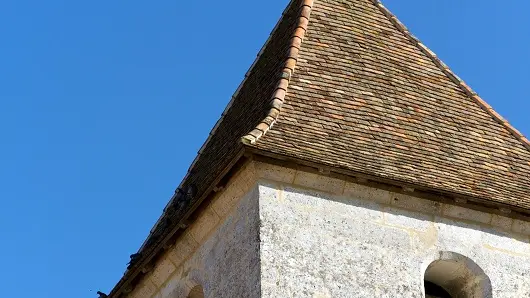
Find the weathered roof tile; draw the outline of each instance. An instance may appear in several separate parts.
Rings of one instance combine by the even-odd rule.
[[[296,70],[293,74],[281,112],[272,130],[261,137],[253,146],[261,150],[282,154],[403,181],[411,181],[436,189],[458,193],[530,210],[530,153],[528,141],[489,106],[425,46],[409,33],[405,27],[377,1],[363,0],[315,0],[305,39],[300,47]]]

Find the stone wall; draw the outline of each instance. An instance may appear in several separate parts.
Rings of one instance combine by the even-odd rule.
[[[256,162],[248,162],[231,180],[229,184],[208,206],[129,296],[131,298],[185,298],[195,286],[202,285],[206,297],[252,298],[257,297],[423,297],[423,276],[429,265],[448,256],[455,255],[471,260],[490,280],[493,297],[530,297],[530,222],[423,199],[410,195],[382,190],[318,174]]]
[[[442,256],[452,254],[468,258],[481,268],[490,279],[493,297],[530,297],[530,223],[452,205],[447,205],[410,196],[372,188],[321,175],[269,166],[259,187],[261,228],[261,267],[262,297],[423,297],[423,276],[428,266]]]
[[[187,297],[192,289],[198,285],[202,286],[206,298],[260,297],[259,238],[258,190],[254,173],[253,164],[249,162],[232,180],[225,190],[221,192],[201,214],[196,220],[158,262],[153,271],[149,273],[128,297],[133,298],[180,298]]]

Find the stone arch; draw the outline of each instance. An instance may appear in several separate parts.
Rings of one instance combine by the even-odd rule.
[[[203,275],[203,271],[198,269],[194,269],[188,268],[186,272],[182,272],[169,282],[164,288],[162,292],[162,297],[173,298],[201,298],[206,297],[207,289],[208,285],[204,283]],[[203,294],[202,296],[199,294]]]
[[[200,285],[195,285],[197,286],[193,287],[187,296],[187,298],[204,298],[204,290],[202,286]]]
[[[187,295],[183,297],[190,298],[205,298],[208,286],[209,285],[205,284],[204,273],[201,269],[193,268],[194,269],[189,268],[185,273],[185,281],[188,289],[190,289]]]
[[[431,288],[438,286],[443,289],[439,297],[464,298],[492,298],[492,288],[490,279],[482,269],[471,259],[463,255],[452,252],[440,252],[437,258],[432,262],[428,266],[424,273],[424,289]]]

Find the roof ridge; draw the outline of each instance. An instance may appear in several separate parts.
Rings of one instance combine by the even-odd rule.
[[[459,77],[425,45],[416,37],[412,34],[404,24],[400,22],[394,14],[382,4],[380,0],[372,0],[373,4],[382,12],[397,29],[429,58],[434,62],[449,79],[460,87],[465,94],[473,100],[496,121],[503,126],[519,141],[520,141],[525,148],[530,151],[530,142],[526,137],[499,114],[473,90]]]
[[[149,233],[150,236],[157,227],[160,222],[165,214],[165,212],[173,203],[177,195],[179,189],[183,188],[192,170],[199,159],[202,155],[202,153],[207,145],[209,144],[212,137],[217,131],[218,128],[230,110],[234,101],[238,97],[239,93],[249,77],[258,61],[267,47],[273,35],[283,19],[283,15],[289,10],[290,6],[291,5],[287,5],[282,14],[282,18],[280,18],[272,30],[269,36],[264,44],[256,56],[253,62],[245,74],[243,80],[238,86],[236,90],[231,97],[229,102],[223,111],[220,117],[214,126],[210,131],[207,138],[204,142],[200,148],[182,180],[178,187],[176,188],[175,192],[171,197],[169,201],[164,208],[164,212],[162,214],[155,223]],[[144,241],[141,246],[139,250],[140,252],[143,249],[149,237],[148,236]]]
[[[268,47],[274,35],[277,31],[288,12],[298,0],[291,0],[284,10],[281,17],[276,24],[269,35],[269,36],[246,73],[243,79],[232,96],[228,104],[225,108],[220,117],[208,135],[206,140],[198,151],[196,156],[189,167],[185,175],[181,180],[179,185],[164,208],[162,214],[157,220],[150,231],[149,234],[142,244],[138,251],[143,253],[148,241],[153,235],[167,214],[167,210],[173,205],[176,199],[179,189],[182,189],[186,183],[188,183],[193,170],[200,158],[204,158],[203,152],[212,140],[212,138],[216,133],[222,122],[225,121],[225,116],[229,114],[235,101],[249,78],[255,70],[255,67]],[[109,296],[110,297],[119,297],[115,295],[120,294],[125,283],[129,280],[133,279],[133,272],[128,269],[120,280],[115,286]],[[295,36],[298,31],[298,27],[302,27],[303,31],[301,36],[303,37],[307,28],[307,23],[303,27],[303,22],[299,21]],[[309,7],[309,13],[312,6],[313,0],[310,1],[304,0],[302,7],[307,6]],[[289,58],[293,57],[295,64],[298,52],[296,52],[296,56],[292,56],[289,50]],[[302,11],[302,15],[308,18],[308,14]],[[300,43],[298,47],[302,44]]]
[[[245,144],[255,144],[259,138],[266,134],[272,127],[277,120],[282,108],[291,77],[295,69],[298,58],[301,45],[308,27],[310,15],[313,7],[314,0],[303,0],[301,4],[299,17],[297,26],[292,37],[287,56],[279,81],[271,99],[270,108],[266,117],[258,123],[254,129],[240,139]]]

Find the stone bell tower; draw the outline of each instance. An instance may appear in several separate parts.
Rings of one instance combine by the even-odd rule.
[[[128,269],[108,297],[137,298],[225,297],[230,298],[286,297],[530,297],[530,143],[449,69],[377,0],[292,0],[185,177]]]

